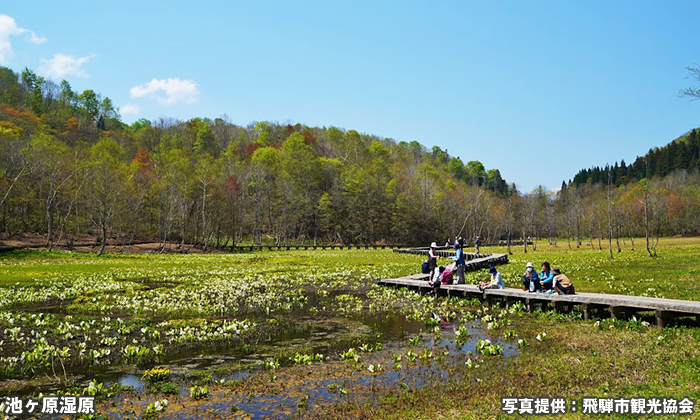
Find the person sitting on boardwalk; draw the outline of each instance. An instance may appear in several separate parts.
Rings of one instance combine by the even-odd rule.
[[[435,249],[437,246],[436,242],[432,242],[430,246],[430,248],[428,252],[428,260],[430,272],[429,275],[429,280],[432,281],[435,275],[435,273],[437,265],[437,260],[438,256]]]
[[[505,288],[501,273],[493,266],[489,270],[490,276],[491,274],[491,279],[489,283],[485,283],[478,286],[480,290],[489,289],[503,289]]]
[[[558,293],[567,295],[571,294],[575,294],[575,289],[570,279],[566,275],[561,273],[559,267],[553,267],[552,272],[554,275],[553,281],[554,285],[554,290]]]
[[[451,285],[453,282],[453,272],[449,269],[445,268],[440,277],[440,280],[442,284],[447,285]],[[443,269],[442,265],[440,268]]]
[[[458,241],[454,246],[456,254],[450,258],[455,261],[458,280],[457,283],[460,284],[465,284],[464,270],[465,268],[465,255],[462,249],[462,244]]]
[[[441,266],[435,270],[435,272],[434,276],[429,279],[429,285],[435,289],[436,289],[440,287],[442,275],[446,270],[445,266]]]
[[[541,290],[541,286],[539,277],[536,271],[532,262],[528,262],[526,266],[526,270],[523,276],[523,291],[535,292]]]
[[[539,277],[542,289],[544,291],[553,290],[553,280],[554,276],[550,268],[550,263],[546,261],[542,265],[542,270]]]

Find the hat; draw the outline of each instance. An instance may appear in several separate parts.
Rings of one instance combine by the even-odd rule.
[[[526,264],[526,268],[534,268],[534,266],[532,262],[529,262]]]
[[[432,248],[438,247],[437,246],[436,242],[432,242],[430,246]]]
[[[557,275],[561,274],[560,268],[556,266],[551,269],[553,270],[551,270],[553,274],[557,274]]]
[[[497,269],[493,266],[491,266],[489,270],[489,273],[493,273],[491,274],[497,273]]]
[[[455,248],[453,249],[458,249],[460,247],[459,243],[455,243],[453,247]]]

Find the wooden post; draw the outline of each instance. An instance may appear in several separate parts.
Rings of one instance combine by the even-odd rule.
[[[668,313],[661,310],[656,310],[655,312],[656,326],[660,328],[664,328],[666,325],[668,321],[669,316]]]
[[[608,309],[609,313],[610,313],[611,319],[618,319],[621,315],[621,313],[620,308],[612,306],[611,305]]]

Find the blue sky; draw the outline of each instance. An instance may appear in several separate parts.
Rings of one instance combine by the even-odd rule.
[[[684,67],[700,64],[700,38],[697,34],[700,1],[528,1],[392,2],[154,1],[86,2],[67,1],[6,2],[0,10],[0,64],[19,71],[26,66],[58,82],[66,78],[76,90],[93,89],[112,99],[121,109],[123,120],[228,116],[229,120],[242,126],[254,121],[298,122],[312,126],[335,126],[404,141],[417,140],[429,148],[435,144],[466,161],[481,160],[487,168],[499,168],[504,178],[526,192],[541,184],[553,190],[582,168],[623,159],[629,162],[650,148],[660,146],[700,124],[700,103],[678,98],[678,90],[692,84]]]

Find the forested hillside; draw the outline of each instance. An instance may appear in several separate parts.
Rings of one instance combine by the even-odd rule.
[[[634,172],[625,172],[626,182],[596,183],[590,178],[564,186],[558,195],[541,188],[524,195],[503,180],[498,169],[486,170],[478,160],[465,162],[436,146],[429,150],[417,142],[402,142],[334,127],[317,127],[260,122],[241,127],[225,119],[194,118],[188,121],[164,119],[124,124],[111,101],[92,91],[73,92],[69,83],[44,80],[26,68],[20,75],[7,68],[0,68],[0,233],[4,239],[31,232],[46,235],[48,246],[69,244],[87,234],[104,244],[107,240],[125,242],[144,239],[195,244],[206,249],[244,242],[286,244],[305,242],[357,244],[374,243],[425,244],[459,236],[471,239],[479,234],[487,242],[520,238],[572,238],[577,246],[585,239],[651,234],[699,234],[700,201],[697,160],[690,159],[687,168],[673,173],[670,168],[642,181]]]
[[[288,243],[298,240],[352,243],[421,243],[459,232],[467,210],[484,220],[464,228],[465,236],[474,229],[489,231],[493,237],[498,236],[496,225],[485,227],[487,210],[510,190],[497,169],[486,170],[479,161],[463,162],[437,147],[429,151],[417,142],[400,142],[333,127],[323,128],[260,122],[241,127],[220,118],[214,120],[195,118],[186,122],[164,119],[153,122],[141,120],[129,126],[121,122],[110,100],[90,90],[74,93],[66,80],[57,85],[26,70],[19,75],[4,67],[0,72],[0,134],[2,165],[0,176],[2,203],[1,231],[6,237],[25,232],[48,233],[48,242],[64,241],[85,233],[128,241],[137,238],[158,238],[199,244],[205,247],[220,246],[246,240]]]
[[[623,159],[619,164],[615,162],[614,166],[604,168],[596,167],[579,171],[573,178],[573,184],[578,186],[587,183],[608,183],[608,171],[610,171],[611,183],[618,186],[644,178],[663,177],[674,172],[683,170],[691,172],[700,169],[700,136],[697,129],[692,129],[691,131],[663,147],[650,150],[645,156],[639,157],[628,167]]]

